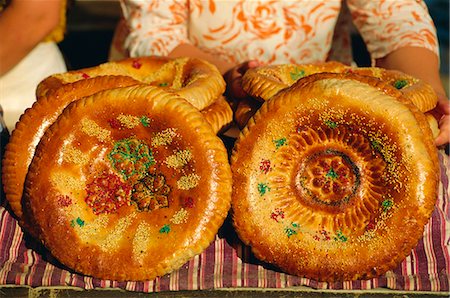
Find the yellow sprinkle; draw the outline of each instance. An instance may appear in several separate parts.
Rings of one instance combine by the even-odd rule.
[[[108,216],[104,215],[99,215],[94,221],[90,222],[86,221],[84,226],[81,227],[77,225],[74,228],[79,236],[81,241],[86,242],[95,241],[98,235],[101,231],[103,229],[107,226],[109,220]],[[73,218],[80,216],[78,215]]]
[[[118,121],[125,127],[129,129],[131,129],[139,125],[140,123],[140,118],[136,117],[136,116],[120,114],[117,118]]]
[[[141,223],[140,223],[135,232],[132,244],[133,250],[133,257],[136,261],[141,262],[142,262],[142,255],[143,255],[147,252],[150,240],[149,236],[151,232],[150,227],[147,223],[143,222]]]
[[[100,245],[100,248],[104,251],[111,251],[117,249],[117,248],[125,233],[125,231],[132,222],[132,220],[136,217],[136,213],[132,213],[126,217],[120,219],[115,227],[112,229],[110,234],[104,239]]]
[[[195,174],[188,174],[190,175],[183,176],[177,181],[177,185],[179,189],[184,190],[188,190],[194,188],[198,185],[200,178],[201,177]]]
[[[52,172],[51,176],[50,178],[52,183],[55,187],[61,193],[65,193],[76,192],[80,190],[80,189],[84,189],[85,185],[83,181],[80,180],[75,178],[71,175],[69,173],[63,172]]]
[[[174,153],[176,154],[167,157],[165,161],[165,162],[169,168],[180,168],[184,166],[191,160],[192,156],[192,154],[190,150],[181,150],[176,152]]]
[[[152,146],[162,146],[170,144],[175,136],[177,136],[176,131],[177,130],[173,128],[170,128],[166,129],[161,132],[157,133],[153,139],[152,140]]]
[[[104,142],[108,141],[112,138],[110,136],[111,132],[107,130],[100,127],[97,123],[92,120],[84,118],[81,122],[82,127],[82,131],[85,133],[89,136],[96,137],[99,141]]]
[[[64,161],[69,163],[73,163],[77,165],[84,165],[88,163],[89,159],[87,155],[85,154],[80,150],[74,147],[69,146],[65,148],[64,153]]]
[[[180,210],[176,212],[170,220],[172,223],[177,224],[186,223],[187,221],[188,215],[188,211],[183,208],[180,209]]]

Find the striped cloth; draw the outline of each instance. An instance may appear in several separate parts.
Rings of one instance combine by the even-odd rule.
[[[43,286],[72,286],[86,289],[105,288],[118,288],[130,291],[149,292],[230,288],[287,288],[305,286],[313,289],[350,290],[367,290],[379,288],[408,291],[449,292],[450,271],[450,240],[449,157],[440,151],[439,157],[441,166],[440,175],[439,196],[435,209],[429,222],[424,229],[424,235],[416,247],[397,268],[378,278],[345,282],[326,283],[288,275],[259,262],[254,258],[249,249],[240,243],[228,219],[224,224],[213,243],[202,253],[189,261],[177,271],[154,280],[142,282],[119,282],[94,278],[73,273],[55,260],[35,242],[24,234],[3,203],[0,209],[0,285],[16,285],[36,287]]]

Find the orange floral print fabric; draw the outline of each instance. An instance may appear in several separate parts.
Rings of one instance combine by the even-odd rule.
[[[333,0],[319,1],[315,0],[279,1],[197,0],[174,1],[161,0],[122,0],[121,3],[126,24],[128,28],[128,34],[123,37],[127,56],[166,55],[180,43],[190,43],[206,51],[232,62],[238,63],[251,59],[256,59],[264,63],[307,63],[325,61],[329,56],[337,20],[343,4],[341,0]],[[373,59],[382,57],[401,46],[415,46],[427,48],[439,54],[435,28],[424,2],[415,0],[346,0],[354,24],[364,38]]]

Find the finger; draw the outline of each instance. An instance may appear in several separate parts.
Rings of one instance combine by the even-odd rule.
[[[237,72],[243,75],[246,71],[252,68],[258,67],[261,64],[256,60],[249,60],[251,61],[247,61],[241,64],[237,67]]]
[[[438,136],[436,137],[435,141],[435,145],[438,146],[444,145],[448,143],[449,143],[450,137],[450,116],[444,116],[439,123],[440,132]]]
[[[234,97],[241,99],[247,96],[247,93],[243,90],[242,85],[242,76],[237,76],[233,78],[231,84],[233,85],[231,86]]]

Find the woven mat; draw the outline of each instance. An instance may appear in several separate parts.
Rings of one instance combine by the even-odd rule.
[[[424,234],[417,246],[396,269],[378,278],[345,282],[326,283],[285,274],[266,264],[258,262],[247,247],[241,244],[228,220],[224,223],[215,240],[204,252],[196,256],[175,272],[150,281],[140,282],[119,282],[94,278],[74,273],[60,264],[41,246],[24,234],[11,214],[3,197],[0,210],[0,285],[15,285],[36,287],[71,286],[85,289],[106,288],[118,288],[130,291],[149,292],[229,288],[268,288],[272,289],[305,286],[314,289],[347,290],[367,290],[380,288],[407,291],[449,292],[450,274],[450,240],[449,157],[441,151],[439,155],[441,168],[440,170],[441,182],[439,186],[439,195],[435,209],[429,222],[424,229]]]

